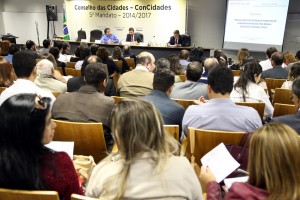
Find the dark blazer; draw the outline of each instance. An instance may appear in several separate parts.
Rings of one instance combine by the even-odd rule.
[[[271,122],[277,122],[282,123],[288,125],[294,129],[295,129],[295,130],[300,136],[300,111],[299,111],[295,114],[286,115],[282,116],[276,117],[271,120]]]
[[[288,74],[288,70],[284,69],[281,65],[277,66],[276,66],[272,68],[262,72],[262,77],[263,79],[267,78],[282,79],[287,79]]]
[[[179,34],[178,44],[180,44],[182,46],[188,46],[187,41],[186,43],[180,35]],[[174,36],[171,36],[169,42],[167,42],[171,45],[175,45],[175,40]]]
[[[142,42],[142,37],[141,39],[140,34],[134,33],[134,41],[137,41],[138,43]],[[131,36],[132,35],[128,34],[127,33],[126,42],[131,42]]]

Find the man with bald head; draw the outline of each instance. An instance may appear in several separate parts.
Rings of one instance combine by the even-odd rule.
[[[118,91],[121,97],[137,97],[144,96],[148,94],[152,91],[153,87],[153,76],[154,76],[153,72],[156,68],[155,64],[155,60],[154,55],[148,52],[141,52],[137,57],[137,65],[135,69],[131,71],[124,73],[120,78],[118,82]]]
[[[215,58],[209,58],[205,59],[205,60],[203,64],[204,66],[204,70],[205,70],[200,79],[199,82],[207,84],[207,79],[208,73],[210,70],[211,69],[214,67],[219,66],[218,60]]]

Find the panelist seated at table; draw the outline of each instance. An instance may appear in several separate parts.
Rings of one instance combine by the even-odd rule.
[[[119,39],[113,34],[111,34],[111,32],[110,28],[105,28],[104,33],[106,33],[102,36],[101,41],[103,43],[112,44],[114,43],[118,43],[119,41]]]
[[[127,42],[136,42],[138,43],[143,42],[143,41],[140,34],[139,33],[135,33],[134,30],[134,28],[130,27],[129,30],[129,34],[127,34],[126,41]]]
[[[184,46],[188,46],[187,42],[183,40],[182,36],[180,35],[179,30],[176,30],[173,32],[173,36],[170,37],[170,41],[168,42],[168,46],[177,46],[175,47]]]

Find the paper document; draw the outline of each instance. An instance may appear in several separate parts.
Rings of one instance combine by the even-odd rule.
[[[73,161],[74,142],[70,141],[71,142],[54,141],[53,141],[51,142],[50,143],[45,145],[47,147],[56,151],[63,151],[67,153]]]
[[[248,181],[249,177],[250,176],[243,176],[245,177],[230,178],[224,179],[224,182],[227,188],[228,190],[234,182],[243,182],[243,183]]]
[[[241,165],[231,156],[231,155],[228,151],[223,143],[221,143],[201,158],[201,162],[203,166],[208,166],[216,178],[216,181],[219,183]]]

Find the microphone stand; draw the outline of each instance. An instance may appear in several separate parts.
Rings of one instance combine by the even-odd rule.
[[[36,20],[35,22],[37,34],[38,44],[40,48],[39,32],[38,27],[38,22]]]

